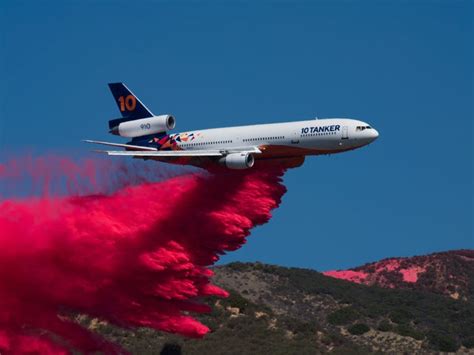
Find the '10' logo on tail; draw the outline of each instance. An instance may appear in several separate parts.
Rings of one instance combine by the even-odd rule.
[[[127,95],[124,100],[124,96],[120,96],[118,100],[120,104],[120,111],[123,112],[124,112],[126,108],[127,111],[134,111],[136,107],[136,98],[132,95]]]

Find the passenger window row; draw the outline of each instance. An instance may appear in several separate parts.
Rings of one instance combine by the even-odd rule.
[[[261,141],[276,140],[280,139],[284,139],[286,137],[282,136],[277,136],[275,137],[263,137],[253,138],[243,139],[244,142]]]
[[[301,134],[300,137],[319,136],[328,135],[334,135],[337,133],[335,132],[323,132],[323,133]]]
[[[220,141],[204,142],[186,143],[181,143],[181,145],[188,146],[196,146],[209,145],[222,144],[226,144],[234,142],[231,140],[226,140],[224,141]]]

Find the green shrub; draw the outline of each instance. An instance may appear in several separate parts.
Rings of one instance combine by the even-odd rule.
[[[384,319],[379,324],[377,330],[385,332],[390,331],[392,330],[392,326],[390,322],[388,320]]]
[[[305,334],[310,335],[314,333],[317,328],[317,324],[309,322],[305,322],[294,318],[287,318],[284,320],[284,324],[288,330],[295,334]]]
[[[353,335],[361,335],[369,331],[370,330],[369,326],[363,323],[357,323],[348,328],[348,331]]]
[[[240,295],[240,294],[233,290],[229,290],[229,297],[221,302],[226,305],[230,305],[231,307],[235,307],[239,308],[240,312],[241,313],[245,313],[246,310],[249,306],[250,302],[245,298]]]
[[[182,353],[180,345],[175,343],[165,343],[161,351],[160,350],[160,355],[179,355]]]
[[[466,338],[462,343],[462,345],[469,349],[470,349],[474,348],[474,336],[473,336]]]
[[[359,316],[359,314],[354,308],[350,307],[346,307],[335,311],[328,315],[327,320],[330,324],[335,325],[344,325],[353,321],[357,320]]]
[[[344,345],[331,351],[330,354],[335,355],[366,355],[370,353],[371,353],[371,349],[366,346],[353,344],[349,344],[351,345]]]
[[[238,271],[236,272],[242,271],[246,271],[251,266],[245,263],[239,262],[234,262],[229,264],[226,267],[233,271]]]
[[[459,345],[453,337],[449,335],[441,333],[435,332],[430,332],[428,335],[429,342],[433,349],[440,351],[447,352],[455,352],[459,349]]]
[[[331,345],[332,341],[331,337],[325,334],[321,339],[321,341],[324,345],[328,346]]]
[[[397,333],[403,336],[408,336],[413,338],[417,340],[422,340],[424,337],[422,333],[414,329],[410,326],[406,324],[400,324],[395,329]]]
[[[412,316],[410,312],[404,309],[396,309],[390,313],[390,320],[395,323],[401,324],[402,323],[408,323],[412,318]]]
[[[339,346],[347,342],[345,338],[340,334],[337,332],[333,332],[331,331],[325,335],[323,339],[324,339],[324,342],[328,342],[328,344],[332,344],[334,346]]]

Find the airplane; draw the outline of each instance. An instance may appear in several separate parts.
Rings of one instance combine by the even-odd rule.
[[[123,117],[109,120],[109,133],[131,139],[127,144],[90,140],[84,142],[126,149],[98,151],[111,156],[124,156],[161,161],[169,163],[202,167],[223,166],[229,169],[248,169],[262,161],[285,162],[293,167],[302,165],[306,156],[341,153],[366,146],[378,138],[379,133],[367,123],[357,120],[345,118],[316,119],[300,121],[196,130],[179,133],[167,133],[175,128],[176,118],[169,114],[154,115],[123,83],[109,83],[109,88]]]

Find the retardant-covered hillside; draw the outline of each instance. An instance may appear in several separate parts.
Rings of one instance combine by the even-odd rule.
[[[390,258],[347,270],[327,271],[325,275],[368,285],[377,285],[388,288],[398,288],[424,290],[446,295],[455,299],[474,300],[474,250],[456,250],[427,255],[404,258]]]

